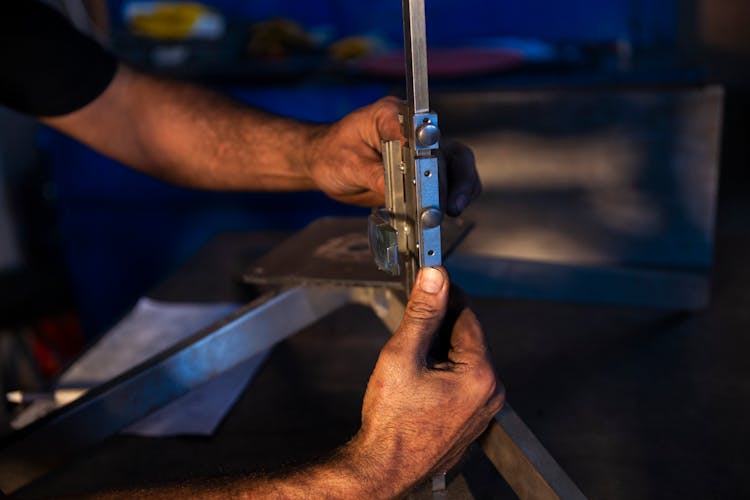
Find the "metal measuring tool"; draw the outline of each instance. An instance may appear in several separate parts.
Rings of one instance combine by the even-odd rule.
[[[403,146],[399,140],[382,142],[385,188],[385,208],[374,212],[369,219],[370,244],[378,269],[401,276],[406,300],[414,284],[419,267],[442,265],[441,226],[443,215],[440,205],[440,179],[437,153],[439,148],[440,134],[437,115],[429,107],[425,9],[424,0],[402,0],[406,85],[406,103],[399,115],[403,135],[408,140]],[[433,491],[437,493],[446,490],[445,474],[432,477]]]
[[[382,153],[385,176],[385,208],[374,211],[369,220],[369,236],[375,262],[379,269],[401,277],[407,298],[415,281],[419,267],[442,265],[441,228],[443,213],[440,207],[440,179],[437,154],[439,147],[440,133],[437,114],[430,110],[429,105],[425,14],[424,0],[402,0],[406,75],[406,102],[399,115],[403,134],[407,141],[403,146],[400,141],[382,141]]]

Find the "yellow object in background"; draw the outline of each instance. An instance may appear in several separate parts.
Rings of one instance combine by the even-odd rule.
[[[125,18],[129,28],[134,34],[162,40],[183,40],[192,38],[213,39],[219,38],[224,32],[224,20],[220,13],[198,2],[130,2],[125,8]]]
[[[328,49],[329,55],[334,59],[344,61],[353,60],[373,53],[382,50],[382,42],[369,36],[350,36],[337,41],[330,45]]]
[[[248,54],[255,57],[264,57],[277,58],[289,55],[309,52],[315,50],[315,41],[311,35],[307,33],[301,25],[292,20],[281,18],[276,18],[254,24],[250,27],[247,48]]]

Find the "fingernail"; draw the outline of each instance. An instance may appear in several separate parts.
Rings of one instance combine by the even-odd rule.
[[[461,195],[458,195],[455,201],[455,205],[457,210],[461,213],[468,205],[469,201],[468,197],[464,194],[459,194]]]
[[[435,268],[428,267],[422,269],[419,276],[419,287],[425,292],[431,294],[437,294],[442,288],[445,280],[443,274]]]

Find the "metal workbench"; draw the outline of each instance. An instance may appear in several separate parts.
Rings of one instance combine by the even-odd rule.
[[[736,296],[750,283],[750,272],[734,265],[750,246],[750,238],[737,235],[718,240],[717,294],[709,310],[688,315],[654,310],[478,298],[473,304],[489,336],[498,369],[508,388],[515,409],[585,494],[591,498],[740,498],[750,493],[745,478],[750,467],[743,455],[749,440],[745,432],[750,381],[750,368],[744,360],[750,338],[740,334],[750,325]],[[72,495],[120,487],[153,485],[168,481],[207,480],[255,471],[271,471],[318,457],[345,442],[358,429],[361,399],[379,349],[390,334],[366,307],[349,306],[278,345],[216,434],[210,438],[143,438],[119,436],[110,439],[18,493],[19,498]],[[149,296],[172,301],[211,301],[246,300],[250,294],[238,278],[247,262],[279,240],[274,234],[221,234]],[[474,481],[473,492],[478,498],[514,498],[502,485]],[[483,468],[473,455],[474,470]]]

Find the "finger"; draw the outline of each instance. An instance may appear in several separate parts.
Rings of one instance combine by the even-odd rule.
[[[437,473],[450,471],[459,464],[466,455],[467,451],[473,442],[479,438],[486,428],[491,417],[486,418],[474,416],[468,420],[450,448],[446,450],[445,455],[441,458],[436,466],[433,470]]]
[[[375,104],[375,123],[378,140],[376,144],[376,150],[381,151],[380,141],[385,140],[398,140],[402,142],[407,141],[403,135],[401,125],[398,118],[402,101],[395,97],[389,96],[379,100]]]
[[[453,468],[465,457],[467,449],[474,442],[483,434],[494,417],[496,412],[491,413],[482,410],[469,417],[454,440],[452,445],[446,450],[444,455],[433,470],[437,473],[450,471]],[[497,407],[498,412],[502,404],[503,400]]]
[[[491,397],[485,405],[487,414],[493,416],[497,414],[503,407],[505,403],[506,399],[506,392],[504,384],[498,379],[495,391]]]
[[[347,204],[365,207],[376,207],[384,205],[384,197],[383,193],[377,193],[366,189],[356,193],[344,195],[332,196],[336,200]]]
[[[446,205],[447,213],[452,216],[458,216],[481,192],[481,182],[476,167],[475,159],[472,150],[461,143],[450,141],[443,141],[443,151],[445,158],[445,166],[447,185],[447,201]]]
[[[456,450],[452,450],[435,466],[431,475],[435,475],[445,473],[449,473],[466,457],[468,448],[471,443]]]
[[[476,167],[474,156],[471,150],[462,144],[458,143],[452,143],[454,144],[447,159],[448,185],[448,211],[450,215],[460,215],[466,208],[481,192],[481,182]]]
[[[402,321],[394,336],[394,340],[399,343],[422,365],[426,364],[427,353],[445,314],[448,300],[449,279],[444,268],[424,268],[420,270],[414,288],[408,301]]]
[[[460,288],[451,282],[449,290],[449,298],[446,313],[433,343],[429,352],[429,358],[430,364],[437,368],[443,362],[449,359],[451,347],[453,328],[461,313],[467,306],[468,301],[466,296]]]
[[[329,194],[334,198],[345,203],[370,207],[382,206],[385,202],[384,189],[384,169],[382,163],[376,159],[362,159],[358,165],[349,168],[345,177],[340,182],[340,186],[336,186],[343,192]]]
[[[384,168],[382,162],[374,162],[370,163],[367,163],[363,170],[363,179],[365,182],[365,187],[371,191],[384,197],[385,181],[384,176]]]
[[[489,361],[489,353],[484,333],[478,320],[475,315],[470,309],[466,308],[460,314],[454,326],[451,338],[451,349],[450,356],[451,360],[457,363],[466,363],[475,364],[478,356]]]

